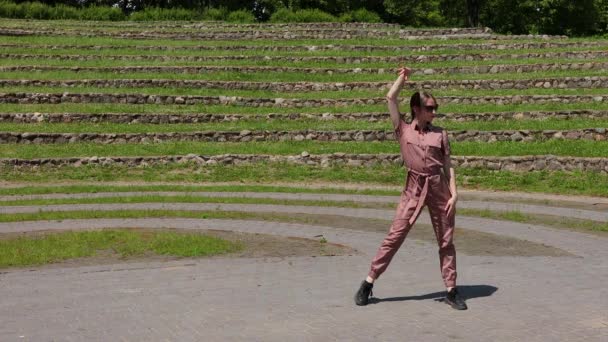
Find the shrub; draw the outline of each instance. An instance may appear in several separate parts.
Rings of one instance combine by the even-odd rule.
[[[39,2],[35,2],[31,3],[27,2],[22,4],[25,8],[25,19],[50,19],[50,7]]]
[[[208,20],[226,20],[226,19],[228,15],[228,9],[224,7],[219,7],[221,8],[211,8],[206,10],[203,14],[203,19]]]
[[[96,20],[124,20],[125,16],[120,9],[103,6],[92,6],[80,9],[60,4],[54,6],[50,6],[37,2],[26,2],[17,4],[3,0],[0,4],[0,17],[27,19],[36,19],[40,20],[51,19],[73,19]]]
[[[344,13],[340,16],[339,21],[344,22],[361,22],[374,23],[378,23],[382,22],[380,16],[376,13],[372,11],[368,11],[367,9],[362,8],[357,10]]]
[[[22,7],[14,3],[2,0],[1,2],[0,0],[0,17],[11,18],[18,18],[22,17],[21,13],[20,12],[22,11]]]
[[[170,9],[154,7],[150,7],[140,11],[133,12],[129,17],[130,20],[137,21],[143,21],[166,20],[193,20],[195,17],[195,12],[181,8],[170,8]]]
[[[62,4],[58,4],[53,7],[51,7],[50,11],[51,13],[50,18],[53,19],[60,19],[58,20],[67,19],[79,19],[79,12],[76,8],[68,6]]]
[[[270,22],[297,22],[301,23],[306,22],[336,22],[339,20],[337,18],[330,14],[317,9],[307,9],[295,11],[295,12],[287,8],[283,8],[276,11],[270,18]]]
[[[125,16],[122,11],[118,8],[114,8],[105,6],[90,6],[79,10],[80,15],[79,19],[84,20],[93,20],[114,21],[125,20]]]
[[[244,10],[238,10],[232,12],[227,16],[226,21],[230,22],[243,23],[251,23],[255,22],[255,18],[253,14],[251,12]]]

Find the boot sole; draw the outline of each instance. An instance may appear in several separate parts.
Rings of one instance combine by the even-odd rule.
[[[450,301],[446,298],[445,298],[444,302],[449,305],[454,309],[456,310],[463,311],[468,309],[469,308],[465,306],[464,308],[458,307],[455,303]]]
[[[355,304],[358,306],[366,306],[369,302],[364,303],[360,303],[357,301],[357,297],[355,294],[354,301],[355,299]]]

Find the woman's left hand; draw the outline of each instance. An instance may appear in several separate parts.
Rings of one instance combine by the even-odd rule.
[[[448,216],[451,216],[453,213],[454,212],[457,199],[456,197],[451,197],[447,202],[445,209]]]

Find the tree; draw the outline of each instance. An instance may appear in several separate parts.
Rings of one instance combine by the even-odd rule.
[[[480,0],[466,0],[467,16],[468,21],[468,25],[471,27],[475,27],[479,26],[479,14],[481,2]]]
[[[441,26],[445,25],[445,19],[441,13],[440,8],[440,0],[384,0],[384,6],[387,13],[395,20],[400,23],[412,26]]]

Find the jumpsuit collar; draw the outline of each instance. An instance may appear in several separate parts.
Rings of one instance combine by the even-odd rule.
[[[427,122],[426,126],[421,128],[419,123],[418,120],[415,120],[411,123],[413,123],[414,127],[415,130],[423,132],[427,132],[430,131],[431,127],[431,123]]]

